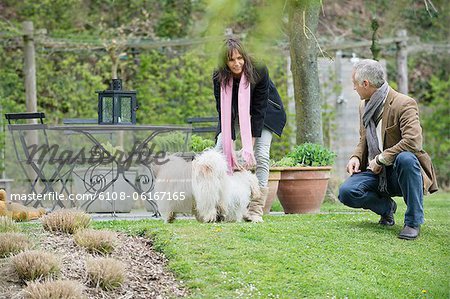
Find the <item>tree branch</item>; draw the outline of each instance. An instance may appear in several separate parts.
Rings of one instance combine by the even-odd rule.
[[[430,12],[429,6],[430,4],[430,6],[434,12],[434,13],[438,13],[438,12],[431,0],[423,0],[425,5],[426,9],[430,16],[431,17],[433,16],[431,10]]]

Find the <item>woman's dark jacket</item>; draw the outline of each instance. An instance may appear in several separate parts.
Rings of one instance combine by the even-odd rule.
[[[261,133],[264,126],[271,131],[281,137],[281,135],[286,122],[286,116],[281,98],[273,83],[269,77],[268,71],[266,67],[260,67],[256,68],[257,74],[255,83],[251,84],[250,99],[251,128],[253,137],[261,137]],[[236,138],[234,129],[235,127],[235,121],[238,120],[238,104],[238,92],[240,79],[233,79],[232,100],[232,119],[231,123],[232,127],[232,137],[234,141]],[[213,76],[214,94],[216,101],[216,106],[219,117],[217,132],[218,135],[221,131],[220,93],[220,83],[215,75]]]

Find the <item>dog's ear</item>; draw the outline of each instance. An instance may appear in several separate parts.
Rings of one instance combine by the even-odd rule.
[[[199,169],[199,173],[203,175],[204,176],[211,176],[213,173],[213,169],[211,165],[200,165]]]
[[[195,175],[210,176],[212,176],[214,171],[213,166],[208,163],[200,162],[196,160],[193,160],[192,165],[192,170]]]

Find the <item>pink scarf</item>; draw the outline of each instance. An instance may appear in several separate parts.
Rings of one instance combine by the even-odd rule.
[[[244,73],[242,73],[239,86],[238,99],[238,108],[240,132],[242,144],[242,156],[248,167],[255,165],[255,160],[253,150],[250,116],[250,84],[248,83]],[[231,122],[232,112],[232,81],[225,86],[221,86],[221,127],[222,135],[223,151],[227,161],[228,167],[228,173],[231,175],[236,164],[235,157],[233,153]]]

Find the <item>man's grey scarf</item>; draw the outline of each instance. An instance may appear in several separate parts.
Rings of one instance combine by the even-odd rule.
[[[366,104],[363,116],[363,122],[366,132],[366,139],[368,147],[368,153],[369,161],[373,159],[381,153],[377,136],[376,131],[377,124],[381,113],[383,109],[383,103],[389,91],[389,84],[385,81],[382,86],[375,91]],[[379,176],[379,185],[378,187],[379,191],[387,193],[387,183],[386,170],[383,164],[383,169]]]

